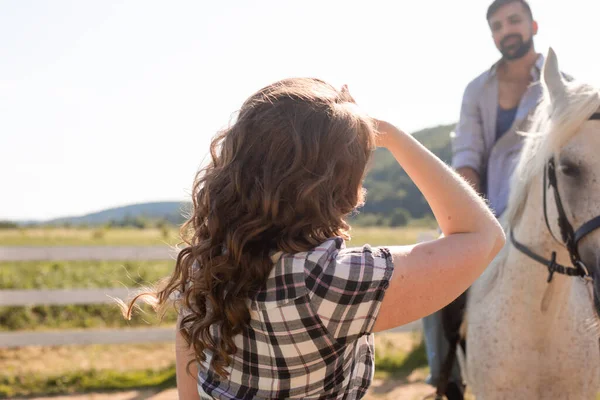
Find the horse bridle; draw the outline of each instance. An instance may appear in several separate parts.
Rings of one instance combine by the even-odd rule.
[[[556,252],[553,251],[549,260],[537,254],[521,243],[517,241],[511,227],[510,236],[512,244],[520,251],[534,260],[546,266],[549,273],[547,281],[551,282],[554,272],[571,276],[578,276],[588,280],[592,279],[589,269],[581,259],[579,254],[578,243],[586,236],[595,230],[600,228],[600,215],[588,221],[575,231],[567,218],[561,199],[558,188],[558,184],[556,176],[556,167],[554,157],[551,157],[544,168],[543,183],[543,207],[544,217],[547,228],[557,242],[548,220],[546,201],[546,191],[547,185],[552,187],[558,214],[558,224],[561,232],[562,242],[558,241],[567,248],[573,266],[564,266],[556,262]],[[588,119],[593,120],[600,120],[600,113],[595,113]]]

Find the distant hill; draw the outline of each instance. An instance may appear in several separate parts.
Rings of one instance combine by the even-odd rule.
[[[430,209],[423,196],[405,172],[399,165],[387,149],[376,149],[373,165],[365,180],[364,185],[368,192],[366,204],[359,212],[377,214],[389,217],[397,210],[404,210],[409,218],[421,218],[431,214]],[[412,135],[446,163],[450,163],[452,157],[450,137],[450,132],[455,128],[455,124],[433,127],[416,132]]]
[[[183,221],[182,213],[190,207],[190,203],[178,202],[152,202],[148,203],[134,204],[105,210],[80,216],[59,218],[44,222],[44,224],[55,225],[63,225],[67,224],[74,225],[100,225],[112,223],[118,224],[132,220],[144,219],[151,220],[165,220],[172,223],[178,224]]]
[[[388,223],[400,214],[399,224],[408,219],[431,216],[430,209],[420,192],[401,167],[397,163],[389,151],[385,149],[379,149],[375,152],[372,166],[365,179],[364,186],[368,190],[367,201],[355,221],[361,221],[366,224],[364,216],[371,216],[370,222],[379,225]],[[136,225],[140,220],[153,221],[167,221],[174,224],[181,224],[184,220],[183,213],[188,211],[191,203],[179,202],[154,202],[150,203],[135,204],[105,210],[81,216],[65,217],[43,222],[44,224],[61,225],[103,225],[107,224],[124,225]],[[455,124],[433,127],[416,132],[412,135],[445,162],[450,163],[451,157],[450,132],[455,128]]]

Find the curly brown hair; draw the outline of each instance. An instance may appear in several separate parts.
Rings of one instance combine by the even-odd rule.
[[[197,362],[204,362],[206,349],[213,354],[211,368],[224,378],[232,356],[237,350],[232,338],[246,329],[250,316],[247,303],[265,283],[273,266],[270,255],[274,250],[289,253],[306,251],[335,236],[349,239],[349,226],[344,219],[364,201],[363,181],[368,162],[375,147],[375,126],[372,119],[361,112],[346,89],[339,90],[318,79],[296,78],[279,81],[258,91],[244,103],[234,124],[214,137],[210,147],[211,163],[198,172],[194,183],[192,215],[181,228],[182,239],[187,246],[179,252],[173,273],[156,292],[138,295],[128,305],[125,315],[129,318],[136,299],[147,295],[157,308],[165,305],[171,296],[182,292],[181,301],[187,312],[181,321],[181,332],[188,344],[193,346]],[[219,327],[219,340],[211,335],[210,326]]]

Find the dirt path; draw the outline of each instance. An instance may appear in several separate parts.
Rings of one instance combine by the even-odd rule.
[[[371,389],[365,400],[421,400],[427,395],[432,393],[432,388],[428,385],[422,382],[409,383],[405,382],[392,380],[380,381],[375,380]],[[29,400],[177,400],[177,393],[175,389],[170,389],[158,393],[146,390],[121,392],[115,393],[94,393],[83,395],[78,395],[51,397],[41,397],[29,398]]]
[[[82,395],[68,395],[49,397],[42,397],[26,398],[29,400],[170,400],[177,399],[177,393],[175,389],[170,389],[158,393],[150,390],[130,391],[124,392],[102,393],[93,393]]]

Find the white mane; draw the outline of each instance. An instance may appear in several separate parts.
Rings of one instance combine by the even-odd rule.
[[[520,217],[527,199],[527,195],[530,184],[536,177],[544,171],[545,165],[551,156],[556,156],[564,144],[570,140],[589,117],[600,108],[600,93],[597,88],[585,83],[575,81],[567,82],[561,78],[554,53],[551,49],[543,69],[544,73],[542,81],[543,95],[531,119],[527,132],[518,132],[526,137],[522,152],[514,173],[511,179],[511,191],[505,216],[505,223],[512,227]],[[557,77],[561,81],[553,82]],[[551,70],[556,67],[556,71]]]

